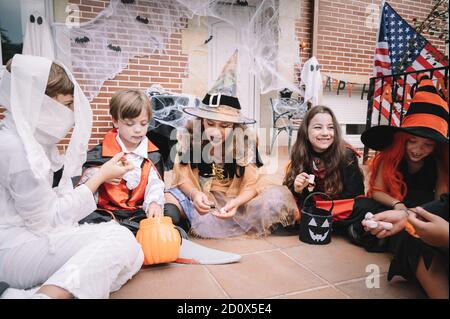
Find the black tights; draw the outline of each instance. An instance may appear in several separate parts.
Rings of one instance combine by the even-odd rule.
[[[164,216],[166,216],[171,217],[173,224],[182,228],[187,232],[188,232],[190,228],[190,224],[187,218],[183,218],[179,209],[175,204],[170,203],[166,203],[164,206]]]

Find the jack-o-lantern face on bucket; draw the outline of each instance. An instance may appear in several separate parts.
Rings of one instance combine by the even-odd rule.
[[[310,244],[321,245],[327,244],[331,242],[331,234],[332,226],[331,228],[332,219],[331,215],[324,216],[307,213],[303,210],[302,215],[300,222],[300,230],[299,239],[302,241]]]
[[[322,217],[316,216],[315,217],[311,216],[311,218],[308,224],[308,231],[310,236],[313,241],[318,242],[322,242],[326,240],[330,231],[330,225],[327,218],[326,217]]]
[[[326,193],[315,192],[308,195],[304,201],[301,215],[299,237],[300,240],[309,244],[320,245],[328,244],[331,242],[332,226],[332,211],[334,204],[331,198]],[[331,208],[328,210],[323,209],[308,204],[308,199],[315,195],[318,195],[328,197],[331,201]]]

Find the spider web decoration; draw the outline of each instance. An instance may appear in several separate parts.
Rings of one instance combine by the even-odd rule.
[[[285,60],[286,52],[279,52],[279,40],[280,36],[279,21],[287,17],[280,17],[279,0],[258,0],[248,1],[248,5],[244,5],[242,1],[192,0],[167,0],[163,1],[149,0],[123,1],[111,0],[109,6],[94,19],[79,26],[70,28],[64,24],[54,25],[56,39],[56,43],[66,45],[58,45],[58,60],[71,61],[72,69],[90,102],[96,97],[106,80],[113,78],[126,68],[131,58],[148,56],[154,54],[165,55],[166,46],[172,33],[186,27],[188,19],[198,16],[217,18],[230,24],[238,33],[238,42],[230,44],[239,50],[240,55],[246,54],[253,63],[249,68],[259,82],[261,93],[286,88],[299,92],[292,79],[285,79],[279,71],[281,65],[291,62]],[[251,10],[248,23],[242,24],[242,20],[236,17],[236,10]],[[186,70],[192,73],[196,70]],[[206,45],[202,42],[199,46]]]
[[[142,0],[125,3],[119,0],[111,0],[110,5],[94,19],[79,26],[70,28],[65,25],[54,25],[57,43],[69,43],[70,52],[62,46],[58,46],[58,59],[65,61],[71,61],[72,69],[90,102],[96,97],[106,80],[112,79],[124,69],[132,58],[148,56],[152,54],[165,54],[166,45],[172,33],[185,25],[188,11],[175,0],[156,1],[150,0]],[[82,39],[89,39],[89,41],[79,41]]]

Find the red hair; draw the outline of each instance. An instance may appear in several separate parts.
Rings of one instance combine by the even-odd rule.
[[[399,166],[405,155],[405,146],[411,135],[403,132],[398,132],[394,135],[392,144],[389,147],[382,151],[377,153],[373,159],[369,164],[369,171],[371,172],[369,181],[368,194],[371,197],[375,191],[381,191],[397,199],[402,200],[406,197],[407,191],[407,186],[404,180],[403,175],[399,170]],[[442,174],[447,178],[444,178],[445,190],[448,191],[448,148],[437,143],[433,152],[433,156],[436,160],[438,167],[438,174]],[[375,187],[375,182],[378,174],[381,174],[384,189]]]

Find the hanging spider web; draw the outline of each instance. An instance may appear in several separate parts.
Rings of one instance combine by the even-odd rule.
[[[212,17],[225,21],[235,29],[239,35],[239,42],[232,45],[239,50],[240,55],[246,54],[254,62],[250,66],[250,70],[257,78],[262,93],[287,87],[294,91],[299,91],[291,79],[287,79],[279,73],[280,65],[288,63],[279,51],[279,39],[280,35],[279,24],[280,16],[278,0],[233,1],[201,0],[167,0],[163,1],[143,0],[129,1],[111,0],[109,6],[94,19],[77,27],[71,27],[67,24],[54,25],[56,38],[58,59],[71,62],[72,69],[83,88],[86,95],[92,101],[97,95],[106,80],[112,79],[127,66],[131,58],[159,54],[164,55],[171,35],[175,31],[185,28],[188,20],[197,16]],[[236,10],[252,10],[247,24],[236,16]]]

